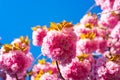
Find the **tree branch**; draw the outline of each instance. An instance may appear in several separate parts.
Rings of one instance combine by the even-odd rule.
[[[16,76],[16,80],[19,80],[17,74],[14,76]]]
[[[56,65],[59,72],[60,77],[64,80],[65,80],[60,71],[59,65],[57,61],[56,60]]]

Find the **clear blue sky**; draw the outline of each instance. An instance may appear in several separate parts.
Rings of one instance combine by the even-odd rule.
[[[72,24],[78,23],[82,17],[86,12],[89,8],[91,6],[95,3],[94,0],[0,0],[0,35],[2,38],[2,43],[9,43],[16,38],[20,37],[21,35],[25,36],[28,35],[30,39],[31,43],[31,51],[34,57],[36,57],[40,52],[40,48],[32,45],[32,40],[31,35],[32,37],[32,33],[31,26],[42,25],[40,26],[45,25],[49,26],[49,23],[54,21],[55,22],[60,22],[64,20],[66,20],[72,22],[74,23]],[[94,9],[93,8],[92,12],[99,12],[99,8],[98,7]]]

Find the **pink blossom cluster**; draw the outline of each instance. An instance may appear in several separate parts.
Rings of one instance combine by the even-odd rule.
[[[120,12],[119,8],[120,10],[120,0],[95,0],[96,4],[96,5],[100,6],[102,10],[119,10],[116,12]]]
[[[109,27],[110,32],[112,28],[113,29],[115,26],[119,21],[119,14],[114,11],[108,11],[106,10],[102,12],[103,14],[102,13],[99,21],[99,25],[102,26]]]
[[[114,38],[120,38],[120,34],[119,36],[120,30],[120,22],[118,22],[115,26],[115,27],[111,32],[110,36]]]
[[[71,23],[64,21],[62,22],[57,24],[53,22],[51,23],[50,28],[46,29],[49,30],[44,33],[46,34],[42,34],[42,31],[41,34],[38,33],[40,32],[36,31],[35,30],[36,34],[34,34],[34,30],[33,32],[33,36],[37,36],[35,35],[37,34],[39,34],[39,37],[38,35],[39,38],[33,38],[33,42],[35,41],[39,41],[34,44],[36,44],[40,42],[40,43],[42,42],[41,46],[42,44],[42,46],[41,50],[44,55],[47,56],[53,60],[56,60],[63,64],[68,63],[70,63],[72,61],[72,57],[73,59],[76,55],[76,45],[77,37],[75,33],[74,32],[73,25]],[[41,36],[43,37],[40,37]]]
[[[89,13],[87,14],[81,19],[80,24],[75,25],[74,27],[74,31],[78,37],[78,40],[76,45],[77,45],[76,47],[77,53],[91,53],[96,51],[97,52],[102,52],[100,53],[104,52],[105,49],[107,44],[106,38],[105,38],[108,33],[108,30],[107,32],[105,27],[102,27],[98,25],[98,20],[97,15]]]
[[[119,11],[119,4],[120,0],[95,0],[96,4],[100,6],[103,11],[102,12],[100,17],[99,17],[95,14],[89,13],[84,16],[83,17],[80,21],[80,23],[73,25],[69,22],[64,21],[60,23],[56,23],[52,22],[49,27],[47,32],[45,33],[46,35],[40,40],[36,38],[39,43],[42,40],[41,46],[43,47],[41,49],[43,54],[54,60],[59,62],[59,66],[57,68],[59,73],[61,73],[61,78],[62,76],[64,80],[110,80],[115,79],[113,80],[118,80],[120,79],[119,74],[120,76],[120,41],[119,36],[120,32]],[[41,79],[45,79],[52,80],[52,77],[54,76],[54,79],[57,80],[55,75],[51,75],[47,72],[42,76],[41,75]],[[93,53],[96,52],[102,55],[101,57],[97,59],[93,58]]]
[[[71,58],[75,57],[76,53],[75,55],[76,47],[76,43],[75,45],[76,41],[74,33],[71,32],[71,34],[67,34],[57,31],[51,31],[49,32],[48,32],[46,36],[43,40],[42,49],[43,54],[53,59],[53,60],[57,60],[61,62],[62,63],[68,63],[73,59]]]
[[[39,64],[34,65],[33,69],[32,70],[32,75],[31,80],[62,80],[59,75],[56,64],[54,63],[56,62],[49,63],[51,62],[46,62],[45,59],[41,59],[43,60],[39,60],[38,63]]]
[[[95,0],[97,5],[101,7],[102,10],[108,10],[113,9],[114,4],[115,6],[114,2],[118,0]]]
[[[4,80],[10,80],[10,76],[11,78],[11,80],[14,80],[14,77],[16,80],[16,76],[19,80],[24,80],[26,73],[26,71],[30,66],[32,64],[33,58],[30,52],[29,51],[29,41],[27,37],[20,37],[19,39],[15,39],[11,44],[4,44],[1,49],[0,54],[0,69],[4,75],[3,74],[1,75],[6,76],[6,79]]]
[[[91,77],[90,76],[91,80],[119,80],[120,78],[119,74],[120,76],[120,66],[119,62],[112,61],[107,59],[108,58],[102,57],[98,59],[97,59],[95,64],[93,68],[94,68],[94,72],[92,72]]]
[[[48,28],[44,26],[43,27],[37,26],[32,28],[33,32],[32,37],[33,42],[32,40],[33,45],[37,46],[41,46],[41,51],[44,56],[46,56],[52,60],[52,62],[47,62],[47,61],[43,59],[38,61],[37,65],[33,65],[31,71],[26,70],[30,67],[33,60],[32,54],[30,52],[30,46],[29,42],[28,37],[21,37],[18,39],[16,39],[9,44],[5,44],[1,47],[0,52],[0,78],[4,80],[24,80],[26,76],[30,76],[31,80],[120,80],[120,35],[119,37],[120,31],[120,0],[95,0],[96,4],[97,5],[101,7],[102,11],[102,13],[98,14],[88,13],[84,15],[78,24],[72,24],[71,22],[63,21],[59,23],[51,22],[49,28]],[[101,55],[96,57],[98,57],[99,58],[95,58],[98,53]],[[97,16],[100,15],[99,17]]]
[[[37,46],[41,46],[42,44],[43,39],[46,35],[48,30],[47,29],[45,26],[41,27],[40,26],[37,26],[32,28],[33,30],[33,36],[32,37],[33,41],[33,45]]]
[[[87,54],[82,54],[73,59],[71,63],[65,66],[64,66],[61,65],[60,69],[61,67],[61,72],[63,76],[65,79],[66,80],[87,80],[91,73],[92,65],[94,64],[94,60],[92,56]]]
[[[120,48],[119,29],[119,24],[118,19],[116,20],[118,23],[111,26],[114,26],[112,27],[108,27],[108,25],[106,25],[100,24],[100,21],[96,14],[88,13],[81,19],[79,24],[73,25],[71,25],[71,23],[64,21],[60,23],[56,23],[52,22],[46,34],[42,39],[42,49],[41,47],[42,53],[46,56],[47,56],[53,60],[58,61],[60,69],[57,66],[58,71],[65,80],[111,80],[111,77],[116,80],[120,80],[119,79],[120,72],[119,74],[120,67],[119,62],[120,64]],[[38,79],[52,80],[53,75],[55,80],[60,80],[55,78],[58,77],[56,74],[52,74],[52,75],[45,71],[44,70],[45,73]],[[93,58],[94,55],[92,54],[95,52],[99,53],[103,56],[98,59]],[[102,19],[105,20],[109,25],[109,21],[108,21],[104,19],[109,19],[107,18]],[[42,68],[43,65],[38,64],[40,65],[38,66]],[[41,71],[41,69],[36,69],[39,71]],[[33,75],[35,79],[35,75],[33,73]],[[43,67],[47,68],[46,65]],[[102,17],[101,15],[100,19]],[[34,68],[33,71],[34,73]]]
[[[103,10],[100,18],[99,23],[100,26],[104,26],[109,27],[110,32],[112,28],[113,29],[115,26],[119,21],[120,7],[120,0],[95,0],[96,4],[101,7],[102,11]]]

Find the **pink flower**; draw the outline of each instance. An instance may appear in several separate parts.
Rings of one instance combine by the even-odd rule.
[[[65,79],[66,80],[84,80],[88,79],[88,77],[90,74],[91,66],[91,62],[89,60],[85,59],[82,60],[82,61],[77,58],[73,59],[71,63],[65,66],[60,66],[61,72],[63,76]]]
[[[46,62],[42,64],[40,63],[39,62],[36,66],[35,64],[32,70],[33,74],[33,76],[36,76],[41,69],[44,73],[51,71],[53,72],[51,73],[58,73],[56,66],[56,65],[49,62]]]
[[[105,10],[101,13],[103,13],[100,18],[99,24],[103,26],[108,27],[111,29],[113,29],[117,23],[119,19],[119,15],[117,13],[108,11],[106,10]]]
[[[30,45],[29,47],[29,42],[28,37],[20,37],[19,39],[15,39],[11,44],[4,44],[1,49],[0,52],[0,69],[2,70],[11,77],[12,77],[14,78],[17,74],[18,78],[22,79],[20,78],[23,78],[25,75],[26,71],[32,63],[33,59],[33,58],[30,52],[29,51]]]
[[[86,28],[84,24],[78,24],[73,27],[74,29],[75,34],[79,37],[80,37],[81,34],[84,33],[90,32],[92,30],[90,28]],[[79,38],[77,39],[79,40]]]
[[[104,66],[106,62],[106,58],[105,57],[100,57],[100,58],[98,58],[97,60],[95,60],[95,63],[93,63],[93,65],[92,65],[92,70],[91,69],[90,80],[102,80],[102,79],[100,79],[101,77],[100,77],[101,75],[106,73],[106,69],[104,67],[101,67],[101,66]],[[99,68],[99,71],[98,68]],[[98,74],[99,73],[99,74]],[[103,80],[104,80],[104,79]]]
[[[17,50],[21,51],[25,54],[29,53],[30,47],[30,45],[29,40],[27,36],[26,37],[20,36],[22,37],[18,38],[11,42],[11,44],[5,44],[2,46],[0,52],[1,50],[1,54],[9,53],[9,51],[13,51]]]
[[[52,60],[57,60],[61,62],[59,63],[66,63],[70,62],[73,57],[75,57],[76,53],[75,54],[76,48],[76,35],[72,32],[68,34],[63,33],[59,31],[51,30],[53,31],[49,31],[46,36],[43,40],[42,49],[42,53],[50,58],[54,59]]]
[[[80,39],[77,43],[77,48],[76,46],[77,54],[82,53],[86,53],[90,54],[95,51],[96,51],[97,47],[97,41],[88,39]]]
[[[103,66],[99,67],[97,69],[97,74],[98,74],[96,78],[99,80],[105,80],[107,76],[107,69]]]
[[[33,69],[32,70],[32,74],[33,72],[31,79],[33,80],[37,79],[38,80],[53,80],[51,79],[56,80],[58,80],[56,79],[60,80],[59,76],[60,77],[58,74],[59,74],[57,68],[57,67],[55,63],[46,62],[43,58],[42,60],[40,60],[39,59],[38,64],[34,65]],[[54,77],[54,78],[53,79],[53,77]]]
[[[97,59],[96,62],[92,67],[92,71],[90,77],[90,79],[99,80],[105,80],[104,76],[105,77],[104,75],[108,74],[107,73],[107,69],[104,67],[106,63],[107,59],[105,57],[101,57]]]
[[[16,80],[16,76],[14,76],[14,77],[8,74],[6,74],[6,79],[4,80]],[[25,76],[24,78],[25,73],[24,73],[17,75],[17,78],[20,80],[25,80]]]
[[[119,14],[120,12],[120,0],[115,0],[113,8],[113,10],[117,10],[118,11],[114,11]]]
[[[84,15],[82,19],[81,18],[80,23],[85,25],[86,26],[93,26],[91,27],[96,26],[97,26],[97,20],[98,20],[96,15],[91,13],[87,13],[89,14]]]
[[[101,7],[102,10],[111,10],[113,7],[113,3],[114,5],[115,0],[95,0],[97,5]]]
[[[102,28],[96,27],[90,28],[86,28],[82,25],[76,25],[75,27],[74,25],[75,32],[78,37],[79,37],[76,45],[77,54],[82,53],[91,53],[96,51],[96,50],[100,52],[104,52],[106,45],[107,42],[106,41],[104,38],[106,38],[107,34],[107,32],[106,31],[101,29]],[[104,34],[99,33],[101,32]]]
[[[46,73],[40,77],[40,80],[63,80],[61,79],[57,76],[59,75],[53,74]]]
[[[120,66],[119,62],[111,61],[111,60],[104,57],[101,57],[97,59],[95,64],[92,70],[95,69],[93,73],[94,73],[94,76],[93,74],[91,78],[93,79],[94,77],[94,80],[112,80],[110,79],[119,80],[120,79],[119,74],[120,76]]]
[[[18,38],[11,42],[11,44],[13,47],[13,49],[18,50],[22,50],[25,54],[29,53],[30,47],[30,45],[29,40],[27,36],[26,37],[20,36],[22,37]]]
[[[120,53],[120,39],[116,38],[111,38],[113,39],[109,39],[107,43],[107,47],[108,47],[110,52],[112,53],[110,54],[119,55]]]
[[[112,80],[110,79],[119,80],[120,79],[119,74],[120,76],[120,65],[114,62],[110,61],[109,61],[105,63],[105,66],[103,66],[97,67],[97,77],[95,78],[102,80],[100,79],[107,80]]]
[[[120,22],[118,22],[111,32],[110,36],[114,38],[120,38],[120,34],[119,36],[120,32]]]
[[[32,38],[33,40],[33,45],[37,46],[41,46],[43,41],[43,39],[46,35],[48,30],[46,29],[48,28],[42,28],[38,27],[37,29],[37,26],[35,30],[33,30]]]
[[[25,54],[21,51],[15,50],[17,51],[9,51],[9,53],[1,54],[0,57],[0,64],[1,62],[0,68],[6,72],[8,72],[6,73],[12,76],[15,76],[17,74],[18,75],[25,72],[29,67],[31,64],[33,59],[30,53]]]
[[[96,62],[96,67],[105,66],[105,64],[107,60],[106,58],[102,56],[103,57],[98,58]]]
[[[107,28],[108,27],[102,26],[98,25],[100,26],[94,28],[94,31],[96,31],[96,36],[99,37],[106,38],[109,32]]]
[[[76,50],[77,50],[77,54],[82,53],[91,53],[96,51],[97,49],[97,52],[103,53],[106,48],[107,44],[106,38],[107,38],[108,31],[103,27],[96,27],[88,28],[84,26],[86,25],[80,24],[74,26],[74,30],[76,34],[78,37],[77,45]]]
[[[112,61],[110,61],[106,63],[106,67],[108,70],[110,74],[114,74],[117,75],[120,70],[120,65]]]
[[[96,52],[100,53],[104,53],[105,49],[107,49],[107,40],[106,40],[101,37],[97,37],[99,38],[95,38],[95,40],[97,43],[97,48]]]

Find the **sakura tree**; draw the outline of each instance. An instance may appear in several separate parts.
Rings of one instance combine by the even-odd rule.
[[[32,37],[33,41],[32,41],[34,46],[41,46],[41,50],[42,52],[38,57],[38,59],[40,55],[42,55],[46,56],[51,59],[51,63],[49,60],[49,62],[45,59],[38,60],[37,64],[34,64],[32,54],[30,52],[30,46],[28,37],[21,37],[16,39],[11,42],[11,44],[3,44],[0,50],[0,77],[4,80],[25,80],[25,76],[26,78],[28,75],[30,80],[120,80],[120,35],[119,37],[120,31],[120,0],[95,0],[96,4],[96,6],[100,6],[103,12],[94,14],[90,12],[84,15],[83,17],[78,24],[72,24],[71,22],[63,21],[59,23],[51,22],[49,27],[43,26],[37,26],[32,28],[33,32]],[[101,56],[96,56],[96,54],[98,54]],[[32,61],[33,63],[34,65],[32,65]],[[37,60],[36,58],[35,61]]]

